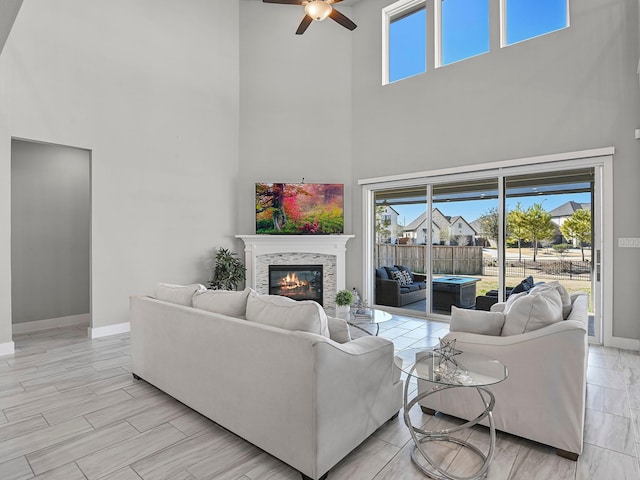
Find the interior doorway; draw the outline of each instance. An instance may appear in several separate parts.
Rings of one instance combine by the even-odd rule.
[[[14,334],[69,325],[90,325],[90,273],[91,197],[90,186],[91,152],[84,149],[12,138],[11,147],[11,232],[12,324]]]

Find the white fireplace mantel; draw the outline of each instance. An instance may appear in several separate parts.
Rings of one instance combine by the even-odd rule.
[[[346,280],[346,245],[348,240],[355,237],[352,235],[235,235],[245,243],[245,265],[247,269],[246,282],[248,287],[255,289],[257,284],[256,272],[257,258],[264,255],[291,253],[304,253],[330,255],[335,257],[336,263],[335,279],[336,283],[336,292],[345,288]]]

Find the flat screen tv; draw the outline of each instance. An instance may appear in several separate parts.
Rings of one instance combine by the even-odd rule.
[[[342,234],[344,230],[344,184],[292,183],[256,183],[256,234],[316,235],[331,234]]]

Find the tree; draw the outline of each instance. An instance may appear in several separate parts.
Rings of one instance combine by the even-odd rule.
[[[391,224],[391,219],[383,217],[387,209],[386,205],[379,205],[375,207],[375,231],[377,235],[377,240],[379,244],[381,241],[389,237],[391,233],[389,227]]]
[[[521,242],[529,240],[527,226],[527,214],[522,208],[520,202],[518,202],[515,209],[510,211],[507,216],[507,224],[508,238],[517,242],[518,245],[519,261],[521,261]]]
[[[584,244],[591,241],[592,228],[591,227],[591,210],[581,209],[574,212],[571,217],[565,220],[560,227],[560,231],[565,238],[574,240],[579,243],[581,249],[582,261],[585,261],[584,250]]]
[[[536,261],[537,250],[539,241],[553,237],[555,230],[551,215],[544,210],[541,203],[536,203],[527,209],[525,213],[525,220],[524,229],[527,237],[532,241],[533,247],[533,261]]]
[[[497,243],[499,235],[499,216],[497,207],[493,207],[483,214],[478,220],[480,227],[480,232],[482,236]]]

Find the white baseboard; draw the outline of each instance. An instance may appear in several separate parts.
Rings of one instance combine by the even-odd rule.
[[[640,351],[640,340],[620,337],[611,337],[605,342],[605,346],[618,348],[620,349],[636,351]]]
[[[82,325],[90,325],[90,314],[82,314],[48,319],[12,324],[13,334],[27,333],[44,330],[67,326]]]
[[[130,330],[130,323],[128,322],[123,323],[93,328],[89,326],[88,333],[89,338],[97,338],[129,332]]]
[[[15,353],[15,348],[13,340],[12,342],[0,343],[0,356],[11,355]]]

